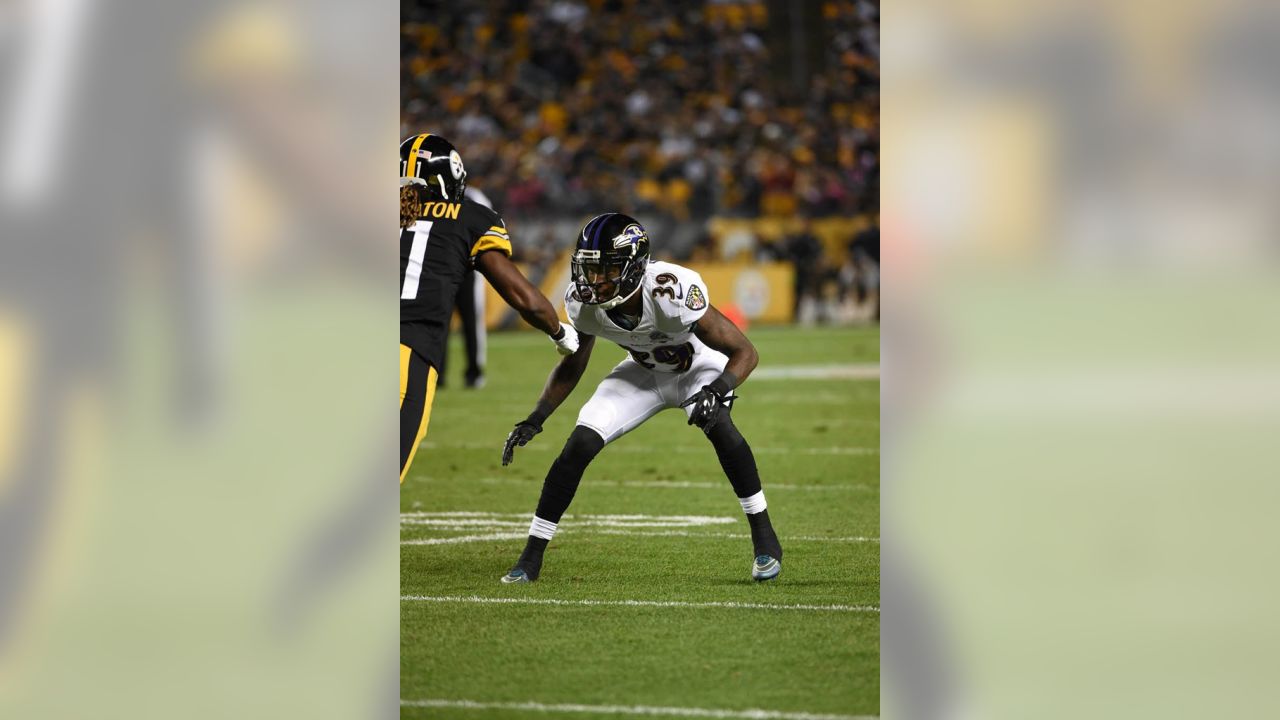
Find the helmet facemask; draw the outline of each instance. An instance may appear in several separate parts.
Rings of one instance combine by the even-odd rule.
[[[583,227],[571,260],[571,270],[577,296],[581,302],[606,310],[613,308],[633,297],[640,287],[644,277],[649,259],[649,239],[644,229],[634,218],[618,213],[605,213],[594,218]]]
[[[614,308],[629,299],[639,288],[647,266],[647,256],[635,257],[635,246],[631,246],[632,257],[595,250],[578,249],[574,254],[571,263],[572,278],[578,297],[583,303],[599,307],[606,310]]]

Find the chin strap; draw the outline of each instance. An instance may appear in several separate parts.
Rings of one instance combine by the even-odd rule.
[[[625,296],[620,296],[599,304],[595,307],[605,310],[609,310],[614,308],[630,299],[635,293],[639,291],[640,287],[643,283],[642,282],[637,284],[636,288]]]

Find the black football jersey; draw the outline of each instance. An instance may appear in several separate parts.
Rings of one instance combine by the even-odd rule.
[[[457,289],[479,253],[492,250],[511,256],[512,248],[504,222],[496,212],[466,196],[461,202],[427,202],[421,217],[414,225],[400,232],[401,343],[420,354],[437,370],[445,350],[446,331],[452,315]]]

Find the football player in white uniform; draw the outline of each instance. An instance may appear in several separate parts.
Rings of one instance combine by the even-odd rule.
[[[649,239],[642,225],[629,216],[610,212],[589,220],[578,238],[572,260],[572,283],[566,294],[566,310],[579,335],[579,350],[564,359],[552,371],[534,411],[510,432],[504,449],[503,466],[511,462],[516,448],[529,442],[577,384],[585,370],[597,335],[623,346],[630,354],[610,372],[578,414],[577,424],[546,476],[524,553],[502,579],[504,583],[532,582],[539,577],[544,551],[574,495],[587,465],[603,448],[666,408],[684,408],[690,424],[700,427],[710,441],[749,521],[754,549],[753,579],[770,580],[781,572],[782,548],[770,523],[753,453],[731,419],[732,392],[757,365],[758,355],[750,341],[709,302],[706,287],[697,272],[670,263],[649,261]]]

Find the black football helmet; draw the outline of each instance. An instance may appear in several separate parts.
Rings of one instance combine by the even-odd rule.
[[[428,133],[412,136],[403,140],[400,146],[400,187],[411,185],[425,187],[427,199],[437,199],[460,203],[465,191],[467,174],[461,157],[452,144],[442,137]]]
[[[572,278],[579,301],[608,310],[629,299],[640,287],[650,257],[650,243],[647,233],[641,224],[632,217],[617,213],[605,213],[594,218],[585,225],[577,239],[575,249],[571,259]]]

